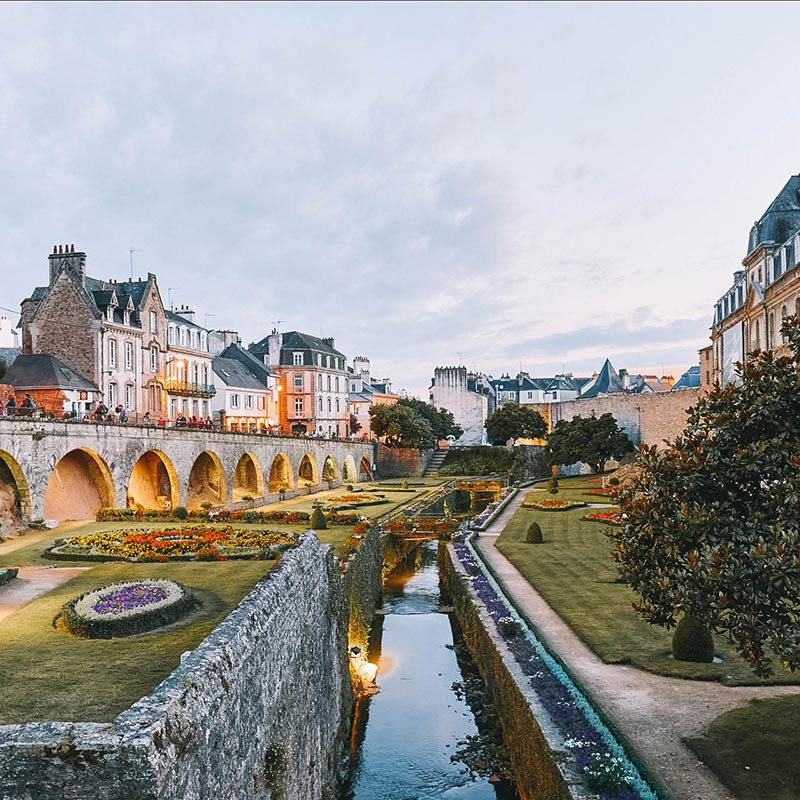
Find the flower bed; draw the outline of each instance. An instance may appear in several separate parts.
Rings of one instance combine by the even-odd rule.
[[[575,685],[562,667],[546,650],[508,601],[491,576],[487,574],[468,543],[458,542],[453,545],[456,556],[463,566],[477,596],[484,604],[488,613],[551,719],[565,739],[565,743],[588,788],[604,800],[657,800],[657,795],[644,780],[620,744],[599,717],[587,699]]]
[[[242,522],[250,524],[296,524],[310,521],[310,512],[276,510],[264,511],[249,509],[239,509],[235,510],[225,509],[201,509],[188,512],[188,519],[195,521],[226,522]],[[171,521],[176,519],[172,512],[153,509],[133,509],[101,508],[96,513],[96,521],[137,521],[141,520],[158,521]],[[357,513],[326,512],[326,522],[335,525],[354,525],[360,518]],[[376,501],[370,499],[370,504],[376,504]]]
[[[596,512],[587,514],[581,518],[584,521],[591,521],[614,526],[622,526],[622,519],[619,511],[616,512]]]
[[[418,533],[434,534],[439,537],[448,538],[459,528],[460,523],[458,519],[424,518],[409,519],[404,516],[390,521],[385,526],[386,532],[402,535],[410,535]]]
[[[134,582],[112,584],[84,594],[64,604],[56,621],[56,626],[64,628],[74,635],[89,638],[111,638],[135,635],[171,624],[184,616],[198,604],[189,590],[176,582],[169,580],[144,579]]]
[[[544,511],[561,511],[584,507],[588,504],[584,502],[564,500],[565,499],[544,499],[540,500],[532,499],[526,499],[522,506],[524,508],[531,508]]]
[[[603,496],[608,497],[615,497],[618,493],[619,490],[618,487],[609,486],[604,488],[590,489],[586,490],[586,494]]]
[[[45,557],[72,560],[117,560],[136,561],[213,560],[274,558],[279,553],[296,542],[300,534],[291,532],[245,529],[231,527],[211,528],[207,526],[188,526],[181,528],[171,528],[151,530],[119,530],[72,536],[65,540],[58,540],[54,546],[45,551]]]

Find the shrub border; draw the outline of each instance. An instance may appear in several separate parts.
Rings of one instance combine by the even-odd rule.
[[[18,574],[18,568],[2,568],[0,571],[0,586],[7,584],[16,578]]]

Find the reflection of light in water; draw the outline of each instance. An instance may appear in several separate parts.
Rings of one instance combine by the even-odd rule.
[[[378,681],[383,677],[390,675],[393,671],[400,663],[400,659],[396,653],[388,652],[382,652],[378,661]]]

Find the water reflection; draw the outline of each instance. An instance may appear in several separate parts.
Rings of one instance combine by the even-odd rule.
[[[378,677],[381,693],[360,702],[353,731],[352,774],[350,784],[342,796],[343,800],[510,800],[517,795],[506,786],[492,783],[485,777],[473,780],[464,764],[450,759],[464,739],[480,736],[470,708],[464,699],[453,691],[453,684],[461,685],[465,678],[453,645],[453,631],[448,614],[434,613],[440,606],[438,569],[435,543],[428,543],[409,556],[391,575],[385,586],[384,616],[377,617],[370,646],[369,660],[380,665]]]

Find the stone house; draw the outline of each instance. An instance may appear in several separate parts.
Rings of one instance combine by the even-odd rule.
[[[373,380],[370,373],[370,360],[363,356],[354,357],[352,368],[348,368],[349,378],[349,393],[348,397],[351,412],[360,426],[355,436],[359,438],[370,439],[374,436],[370,426],[370,420],[369,409],[375,405],[394,405],[400,398],[392,389],[389,377],[378,381]]]
[[[212,408],[211,401],[214,397],[216,390],[212,373],[213,356],[210,350],[209,331],[197,324],[195,312],[186,306],[181,306],[178,310],[166,310],[167,344],[167,355],[163,385],[167,396],[169,418],[174,421],[180,413],[188,419],[193,417],[205,420],[210,416]]]
[[[277,374],[279,383],[279,421],[281,432],[285,434],[322,436],[344,438],[349,435],[348,375],[345,356],[335,348],[334,338],[319,338],[297,331],[280,333],[274,330],[270,335],[248,347],[251,353],[261,360]]]
[[[429,388],[429,400],[436,408],[444,408],[452,413],[455,421],[464,431],[461,437],[452,444],[456,446],[482,445],[487,443],[485,423],[495,408],[495,390],[488,376],[468,371],[466,367],[435,367],[432,383]]]

